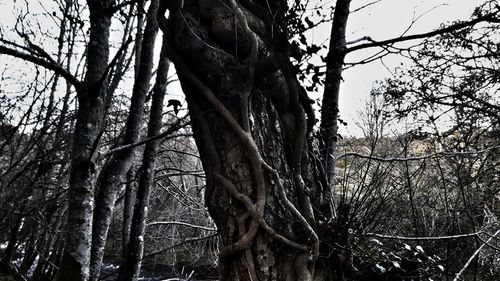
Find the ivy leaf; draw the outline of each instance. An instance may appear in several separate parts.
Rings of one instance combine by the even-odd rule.
[[[308,26],[308,28],[310,28],[314,26],[314,23],[307,17],[306,16],[305,21]]]
[[[380,272],[381,273],[383,274],[384,273],[387,271],[385,268],[377,263],[375,266],[376,266],[376,267]]]
[[[311,55],[317,53],[321,48],[321,47],[314,44],[310,46],[307,46],[307,51],[306,49],[307,54]]]
[[[422,254],[426,254],[425,253],[422,247],[420,246],[416,246],[416,250]]]

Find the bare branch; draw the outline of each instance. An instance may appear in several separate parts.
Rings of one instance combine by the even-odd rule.
[[[488,243],[496,236],[500,233],[500,229],[498,230],[497,230],[493,236],[494,237],[491,237],[476,250],[463,267],[456,275],[453,281],[458,281],[460,280],[460,276],[464,273],[467,268],[476,257],[483,248]]]
[[[128,149],[139,146],[158,139],[166,137],[170,135],[176,131],[182,128],[188,126],[189,122],[182,123],[183,120],[184,122],[185,117],[179,119],[173,124],[166,131],[155,136],[146,138],[142,140],[132,144],[123,145],[112,149],[106,153],[106,156],[110,156],[110,155],[123,150]]]
[[[201,226],[191,224],[183,222],[175,221],[159,221],[155,222],[152,222],[147,224],[148,228],[149,226],[164,225],[179,225],[194,228],[200,229],[204,230],[217,232],[217,230],[216,228],[212,228]]]
[[[378,3],[382,1],[383,0],[377,0],[373,1],[363,5],[363,6],[357,8],[351,11],[350,10],[350,14],[352,14],[364,9],[368,7]]]
[[[219,235],[216,233],[214,234],[213,234],[201,237],[189,238],[182,241],[174,245],[146,254],[145,254],[143,258],[148,258],[162,253],[180,246],[184,245],[184,244],[196,242],[206,240],[213,238],[214,238]]]
[[[355,51],[368,48],[377,47],[388,45],[401,42],[432,37],[443,34],[451,32],[475,25],[482,22],[498,22],[500,19],[495,18],[495,14],[489,14],[469,21],[456,23],[447,27],[435,30],[430,32],[399,37],[386,40],[382,41],[378,41],[372,40],[372,42],[358,45],[345,49],[345,54]]]
[[[439,240],[451,240],[464,238],[477,237],[481,234],[485,232],[482,231],[478,231],[480,232],[477,232],[465,234],[446,236],[424,237],[415,237],[395,236],[385,235],[373,233],[371,233],[363,234],[366,236],[379,238],[386,239],[400,240],[409,241],[418,241]]]
[[[61,65],[56,63],[52,61],[48,61],[37,56],[27,53],[23,52],[3,46],[0,46],[0,54],[4,54],[18,58],[38,65],[55,72],[55,73],[60,75],[65,78],[68,82],[77,88],[79,88],[81,82],[66,69],[61,66]]]
[[[387,158],[379,157],[371,155],[365,155],[360,153],[354,152],[348,152],[336,158],[338,160],[351,156],[360,158],[373,160],[383,162],[397,162],[414,161],[423,160],[434,157],[439,156],[452,156],[471,155],[484,153],[492,150],[500,148],[500,144],[495,146],[486,148],[482,150],[475,151],[453,152],[446,151],[434,153],[422,156],[413,157],[397,158],[399,157],[391,158]]]

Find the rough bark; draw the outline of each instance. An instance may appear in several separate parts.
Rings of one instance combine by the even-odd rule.
[[[168,38],[168,55],[176,67],[188,104],[194,135],[207,177],[206,203],[220,233],[223,246],[219,260],[221,280],[312,280],[315,275],[319,281],[325,276],[321,263],[317,263],[319,246],[311,203],[315,190],[310,174],[311,164],[306,141],[305,106],[299,96],[301,90],[287,54],[289,50],[288,37],[283,16],[287,9],[286,1],[244,1],[238,4],[234,1],[198,0],[187,0],[182,3],[162,2],[170,11],[169,21],[162,18],[164,10],[160,9],[161,26]]]
[[[139,180],[138,184],[136,202],[133,213],[129,239],[124,251],[124,255],[117,280],[124,281],[131,280],[135,281],[138,280],[143,254],[146,223],[148,213],[149,201],[154,179],[155,166],[159,140],[154,140],[147,143],[144,150],[142,164],[139,170]],[[166,56],[164,46],[160,55],[160,60],[157,72],[157,76],[153,93],[150,117],[148,128],[148,137],[153,137],[159,134],[162,126],[163,104],[168,78],[169,62]]]
[[[130,148],[121,150],[115,153],[106,161],[97,181],[97,188],[96,205],[93,219],[94,223],[92,233],[91,269],[91,280],[95,281],[98,280],[105,247],[108,230],[111,223],[117,192],[119,187],[124,180],[124,176],[129,169],[133,161],[135,148]],[[158,27],[156,17],[158,5],[158,0],[152,0],[147,15],[147,21],[142,40],[140,64],[138,70],[137,76],[134,82],[132,97],[124,135],[121,145],[128,145],[137,142],[140,132],[140,127],[142,123],[145,102],[148,91],[152,73],[153,63],[154,48]]]
[[[69,187],[68,218],[64,252],[61,261],[59,270],[56,275],[55,280],[87,280],[89,275],[90,253],[95,166],[93,158],[101,126],[104,109],[104,99],[106,92],[104,83],[109,56],[109,35],[111,20],[111,14],[104,12],[114,1],[94,1],[88,0],[91,24],[89,42],[87,53],[87,71],[83,83],[77,87],[78,107],[75,129],[73,138]]]
[[[132,223],[132,219],[136,197],[136,193],[137,191],[135,185],[135,172],[133,171],[134,167],[131,167],[127,173],[127,181],[125,189],[123,212],[122,235],[122,256],[125,256],[126,252],[126,248],[129,242],[130,236],[130,231]]]

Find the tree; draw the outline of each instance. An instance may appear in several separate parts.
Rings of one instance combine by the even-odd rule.
[[[146,220],[148,216],[149,201],[154,179],[155,165],[158,147],[158,139],[146,144],[142,164],[139,170],[139,181],[137,191],[137,196],[131,219],[131,227],[128,242],[125,246],[123,261],[120,267],[120,274],[116,280],[138,280],[144,248],[144,240],[146,224]],[[160,59],[156,81],[153,91],[153,98],[148,129],[148,137],[152,138],[159,134],[162,126],[163,102],[166,91],[168,77],[169,63],[163,48],[160,54]],[[157,6],[151,16],[156,18]]]
[[[159,24],[164,34],[164,49],[156,79],[165,79],[166,56],[173,62],[186,97],[194,135],[206,175],[206,204],[217,226],[223,245],[219,260],[221,280],[305,280],[354,279],[353,248],[363,230],[359,220],[367,221],[374,209],[390,213],[386,205],[375,205],[391,192],[378,194],[389,173],[370,162],[353,191],[347,183],[340,198],[335,192],[338,185],[336,176],[339,111],[338,100],[345,57],[352,51],[373,47],[394,48],[400,42],[461,31],[483,22],[498,22],[496,9],[476,13],[470,21],[458,22],[431,32],[378,41],[366,37],[349,46],[345,39],[351,0],[336,0],[324,82],[319,67],[306,60],[322,48],[308,43],[301,33],[317,24],[302,16],[308,5],[297,1],[245,1],[221,0],[151,1],[144,19],[146,1],[101,1],[87,0],[88,10],[77,1],[67,1],[60,7],[63,17],[58,44],[66,46],[64,33],[81,32],[70,37],[72,42],[85,42],[75,48],[85,50],[83,67],[84,78],[79,78],[82,69],[63,64],[61,46],[56,51],[57,57],[32,42],[34,31],[24,26],[18,41],[10,41],[1,33],[0,52],[47,69],[66,80],[76,91],[77,110],[68,114],[72,93],[69,85],[58,118],[64,124],[74,122],[54,135],[56,139],[72,136],[71,163],[68,178],[64,177],[65,166],[48,166],[40,160],[46,147],[55,147],[61,142],[49,140],[51,113],[58,110],[49,94],[47,109],[36,116],[36,122],[43,125],[39,131],[18,133],[16,127],[2,126],[2,131],[8,132],[2,146],[12,151],[4,173],[13,179],[7,186],[27,186],[32,178],[50,179],[54,173],[69,181],[68,194],[64,193],[64,184],[60,184],[58,191],[50,194],[55,200],[58,214],[64,215],[64,208],[59,208],[60,196],[69,200],[64,243],[45,247],[49,238],[37,239],[36,234],[42,232],[35,223],[23,224],[24,214],[9,213],[8,219],[11,226],[8,255],[12,256],[19,241],[29,250],[22,265],[26,273],[38,255],[36,246],[44,247],[44,253],[63,254],[55,280],[97,280],[118,193],[127,174],[132,175],[136,148],[144,143],[143,168],[139,172],[139,191],[134,212],[128,211],[123,220],[123,262],[120,279],[137,278],[142,253],[146,214],[152,179],[157,140],[185,124],[180,120],[163,133],[158,133],[161,122],[161,90],[153,93],[148,139],[139,141],[153,67],[154,43]],[[324,83],[321,122],[316,133],[314,111],[306,90],[312,85],[299,83],[304,59],[307,63],[306,70],[314,69],[312,89]],[[135,57],[134,85],[129,110],[119,109],[129,104],[114,95]],[[124,27],[122,40],[113,47],[112,22],[120,22]],[[19,123],[28,128],[27,119],[38,105],[35,100]],[[125,209],[131,210],[133,195],[129,183]],[[31,197],[30,189],[20,195],[7,193],[14,198]],[[419,225],[419,210],[414,207],[413,223]],[[51,222],[52,229],[60,229],[62,220]],[[56,159],[62,151],[53,151],[48,159]],[[127,120],[125,126],[109,123],[117,120]],[[409,181],[412,166],[403,168]],[[136,41],[132,52],[129,47],[133,35]],[[134,36],[132,30],[136,19],[138,31]],[[176,115],[180,102],[172,102]],[[407,188],[412,190],[415,182],[408,181]],[[37,151],[32,149],[38,143],[42,148]],[[19,153],[15,148],[22,148],[27,154]],[[369,222],[374,229],[377,220]],[[88,35],[80,31],[88,27]],[[3,262],[12,264],[10,257]],[[456,110],[463,115],[468,111]],[[197,227],[208,231],[212,228]]]
[[[91,281],[97,281],[99,278],[99,274],[104,252],[108,230],[113,214],[118,189],[130,168],[134,160],[135,147],[126,147],[113,153],[104,164],[96,183],[97,192],[95,200],[96,204],[93,215],[92,243],[91,260]],[[125,131],[120,144],[123,146],[132,145],[138,141],[143,117],[145,103],[148,92],[153,69],[153,59],[155,47],[155,42],[158,30],[158,25],[156,19],[158,4],[157,0],[152,0],[146,18],[146,24],[140,42],[140,53],[137,54],[136,65],[137,70],[133,88],[130,106],[125,127]]]
[[[18,32],[25,40],[27,47],[2,38],[1,52],[44,67],[55,72],[54,93],[57,86],[57,77],[62,76],[74,87],[78,101],[73,137],[71,157],[71,169],[69,178],[68,215],[64,250],[56,280],[87,280],[89,276],[89,267],[92,263],[90,274],[93,280],[98,278],[103,252],[116,195],[122,179],[133,161],[134,151],[140,132],[145,103],[153,66],[152,58],[157,30],[156,17],[157,3],[151,5],[144,37],[137,41],[139,46],[136,63],[137,71],[128,118],[123,139],[115,142],[122,146],[114,149],[100,171],[99,151],[102,146],[103,136],[107,125],[108,111],[111,106],[115,92],[130,64],[126,55],[131,39],[127,39],[130,35],[133,18],[133,2],[125,2],[118,4],[113,1],[87,1],[90,21],[88,45],[84,46],[86,50],[85,78],[81,81],[71,73],[71,64],[66,68],[61,65],[61,53],[67,31],[76,32],[79,28],[73,24],[83,27],[85,23],[72,8],[81,6],[78,2],[66,1],[61,10],[63,14],[59,40],[58,59],[54,60],[49,53],[30,41],[31,30],[27,32]],[[124,38],[113,59],[108,59],[111,48],[110,39],[110,27],[116,13],[130,5],[130,17],[122,16]],[[34,252],[27,263],[27,270],[38,256]],[[67,22],[71,22],[72,29],[67,29]],[[51,116],[53,110],[49,109],[46,116]],[[12,237],[16,237],[18,230],[14,230]],[[94,189],[98,173],[97,190]],[[142,26],[142,18],[137,25]],[[94,213],[94,198],[96,203],[96,208]],[[176,131],[177,127],[169,132]],[[10,240],[15,242],[16,238]]]
[[[290,59],[298,53],[289,41],[293,35],[290,31],[293,15],[286,1],[265,2],[261,1],[203,1],[162,2],[160,17],[169,9],[169,18],[160,20],[160,25],[168,40],[168,56],[175,65],[189,108],[194,134],[207,177],[206,203],[221,235],[224,247],[221,252],[219,264],[222,280],[322,280],[330,278],[347,279],[352,272],[351,239],[349,218],[352,214],[347,205],[333,205],[332,187],[335,163],[335,145],[337,140],[338,98],[345,55],[356,50],[373,47],[390,47],[399,42],[430,37],[465,28],[486,21],[495,21],[496,12],[480,14],[469,22],[459,22],[428,33],[405,36],[378,42],[368,38],[369,42],[346,47],[345,36],[350,0],[336,0],[327,65],[320,130],[319,153],[315,152],[316,141],[311,134],[314,117],[310,110],[310,101],[296,77],[297,71]],[[295,7],[303,7],[297,1]]]

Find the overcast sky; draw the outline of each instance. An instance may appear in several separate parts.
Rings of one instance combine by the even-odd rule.
[[[347,41],[355,40],[367,35],[378,41],[400,36],[408,27],[414,18],[421,16],[418,20],[406,34],[413,34],[425,32],[438,28],[440,24],[459,19],[465,20],[469,18],[474,8],[483,2],[483,0],[383,0],[378,3],[350,15],[347,27]],[[344,82],[341,87],[340,104],[341,118],[348,122],[347,128],[341,128],[341,132],[345,135],[360,135],[360,131],[355,125],[360,110],[364,107],[365,101],[368,97],[373,84],[376,80],[380,80],[391,75],[388,69],[392,69],[401,63],[402,59],[397,56],[384,57],[384,65],[379,61],[354,67],[347,70],[343,73]],[[14,11],[7,7],[12,5],[9,0],[0,0],[0,18],[2,18],[2,24],[5,28],[14,21]],[[331,26],[326,24],[312,33],[308,38],[316,43],[328,41]],[[354,62],[364,58],[376,49],[360,51],[349,54],[346,59],[347,62]],[[172,85],[169,89],[169,98],[182,98],[180,87]],[[350,9],[354,10],[375,0],[353,0]],[[45,1],[40,2],[45,5],[50,4]],[[325,2],[329,0],[316,0]],[[21,6],[24,2],[18,2]],[[36,1],[30,4],[35,5]]]
[[[347,41],[355,40],[364,36],[369,36],[374,40],[380,41],[400,36],[412,22],[412,18],[417,17],[425,13],[412,27],[406,34],[413,34],[426,32],[438,28],[440,24],[460,19],[467,20],[471,15],[475,7],[481,4],[483,0],[383,0],[377,4],[351,15],[347,27]],[[366,65],[362,65],[346,70],[343,75],[344,81],[341,87],[340,104],[341,117],[349,123],[348,128],[342,128],[342,132],[347,135],[359,135],[360,131],[354,124],[358,118],[358,111],[362,109],[373,85],[376,80],[380,80],[391,75],[381,62],[377,61]],[[384,57],[384,64],[391,70],[404,61],[398,56]],[[346,62],[355,62],[365,57],[376,49],[348,54]],[[372,0],[352,0],[351,11],[364,4],[372,1]]]

